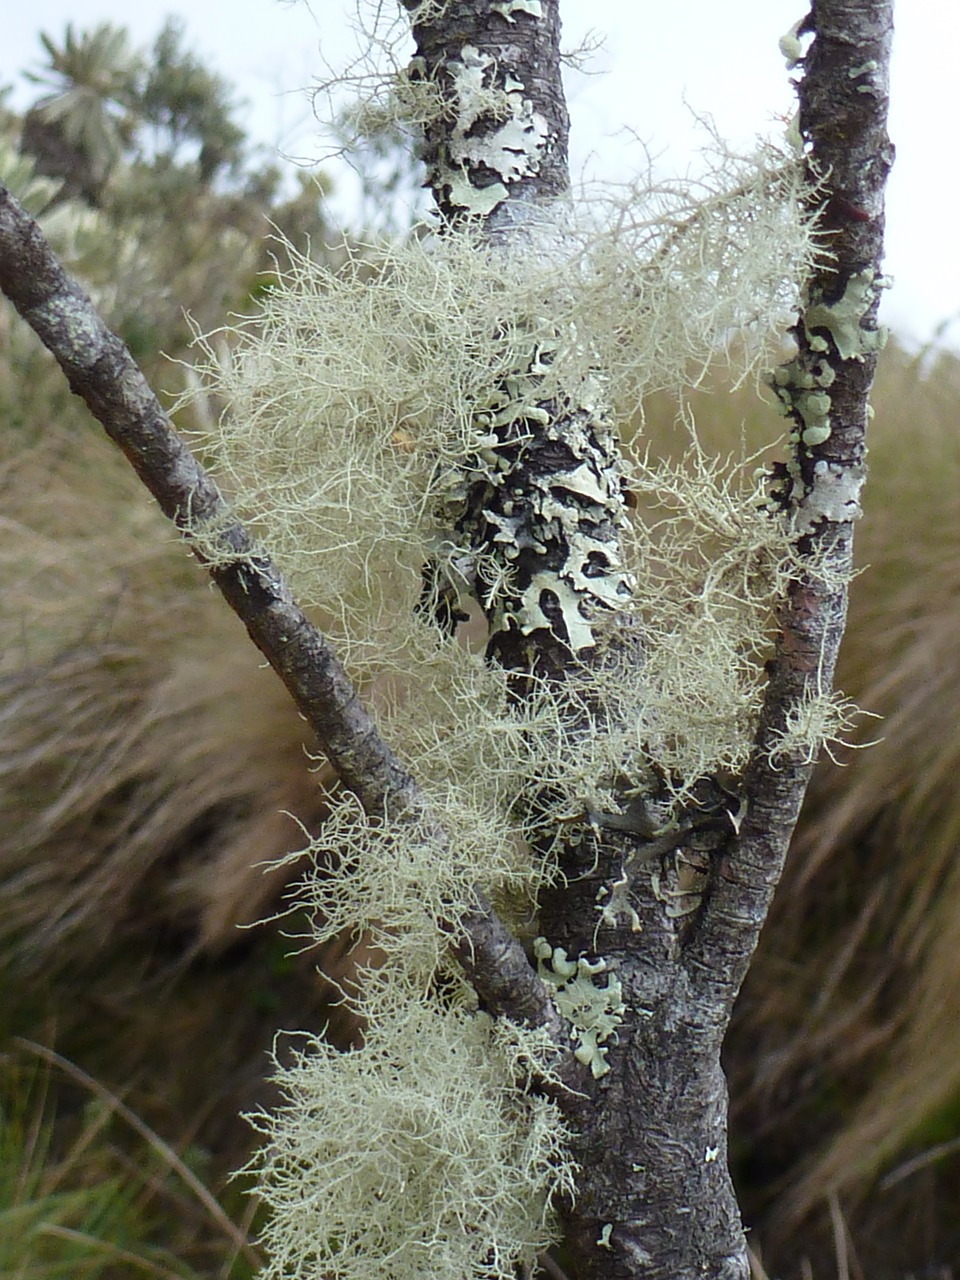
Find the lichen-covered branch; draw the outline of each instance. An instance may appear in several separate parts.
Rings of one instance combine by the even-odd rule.
[[[589,378],[557,395],[543,388],[559,355],[540,316],[531,313],[529,349],[522,352],[522,334],[511,334],[518,366],[476,406],[476,420],[489,430],[475,467],[466,467],[447,508],[453,536],[488,567],[472,588],[490,623],[488,650],[505,668],[561,681],[573,658],[598,644],[592,620],[629,600],[630,584],[622,566],[621,536],[626,512],[617,440],[604,410],[600,387]],[[437,206],[448,235],[481,223],[487,254],[504,257],[549,255],[563,249],[563,232],[552,205],[567,193],[567,114],[560,76],[560,21],[557,0],[509,0],[479,4],[474,0],[446,0],[440,5],[410,3],[411,21],[417,48],[411,74],[445,105],[426,126],[424,152]]]
[[[727,1095],[719,1057],[732,1006],[771,899],[814,756],[825,736],[863,466],[866,399],[879,339],[875,321],[881,254],[889,0],[820,0],[782,45],[801,75],[800,158],[764,153],[753,172],[723,159],[703,198],[620,204],[607,231],[569,199],[557,0],[405,0],[417,54],[391,86],[421,128],[440,235],[385,251],[379,274],[351,262],[335,274],[298,259],[219,380],[233,406],[218,438],[220,465],[239,479],[239,502],[271,529],[276,557],[330,619],[345,668],[293,607],[288,589],[175,439],[114,338],[91,323],[74,287],[19,252],[5,276],[103,422],[158,494],[292,690],[349,786],[312,849],[339,868],[301,886],[317,937],[364,928],[385,956],[356,999],[372,1033],[345,1062],[316,1044],[280,1082],[299,1103],[268,1121],[263,1194],[274,1209],[275,1275],[306,1275],[318,1265],[341,1280],[417,1277],[445,1250],[452,1274],[506,1280],[534,1259],[559,1217],[573,1271],[584,1280],[746,1280],[748,1253],[727,1163]],[[774,379],[793,439],[771,495],[737,481],[694,442],[682,464],[651,462],[617,435],[654,385],[681,389],[692,362],[705,368],[738,323],[781,335],[812,254],[809,221],[819,207],[832,258],[808,275],[793,360]],[[328,1168],[354,1141],[336,1126],[373,1108],[394,1170],[387,1179],[375,1149],[332,1187]],[[514,1197],[501,1168],[448,1159],[476,1132],[486,1152],[528,1152],[526,1191]],[[346,671],[378,684],[383,737],[359,704]],[[775,601],[780,639],[765,679]],[[424,1196],[414,1216],[406,1211],[413,1184]],[[379,1110],[398,1105],[392,1129]]]
[[[864,478],[869,393],[883,336],[876,319],[883,278],[884,185],[895,154],[886,133],[893,0],[815,0],[809,14],[782,43],[789,62],[800,69],[798,126],[809,174],[810,198],[822,208],[821,225],[830,255],[810,276],[794,333],[798,351],[792,361],[775,372],[774,387],[791,422],[792,455],[779,476],[775,500],[796,534],[803,567],[781,608],[777,645],[752,758],[744,780],[747,809],[736,850],[721,863],[697,943],[703,981],[711,984],[721,956],[726,998],[732,1000],[745,973],[776,886],[814,762],[808,745],[810,721],[829,719],[835,663],[846,619],[847,585],[852,574],[853,524],[860,514],[859,497]],[[801,41],[813,37],[806,54]]]
[[[656,893],[650,871],[668,848],[637,795],[651,780],[624,774],[607,778],[613,811],[581,815],[564,830],[544,833],[560,862],[561,881],[541,894],[538,956],[551,958],[561,1001],[572,983],[589,1007],[579,1013],[581,1059],[591,1067],[590,1100],[570,1125],[570,1149],[579,1166],[576,1195],[559,1206],[575,1273],[584,1277],[740,1275],[746,1265],[743,1233],[726,1163],[726,1094],[718,1057],[725,1021],[695,998],[677,947],[686,929]],[[547,687],[567,720],[571,744],[603,732],[608,711],[591,692],[607,663],[643,669],[644,643],[630,605],[634,584],[622,563],[627,517],[619,442],[604,407],[600,379],[585,378],[566,398],[537,393],[548,375],[563,375],[551,344],[532,346],[507,386],[490,388],[496,411],[477,406],[489,431],[489,465],[465,469],[454,501],[448,504],[454,535],[482,563],[502,571],[478,576],[473,590],[489,621],[488,656],[509,671],[520,703]],[[483,219],[488,254],[550,256],[563,241],[563,219],[556,217],[556,198],[565,191],[566,116],[560,85],[557,0],[512,5],[451,0],[412,8],[418,74],[444,96],[448,107],[426,131],[429,175],[448,234]],[[566,317],[553,315],[559,333]]]
[[[622,999],[615,1038],[604,1050],[592,1102],[570,1134],[579,1170],[576,1199],[562,1208],[566,1245],[583,1277],[744,1277],[748,1271],[745,1242],[726,1162],[727,1099],[719,1056],[730,1013],[775,887],[821,734],[830,714],[833,667],[844,621],[852,522],[858,513],[866,403],[878,341],[875,322],[882,242],[882,187],[889,161],[885,122],[889,4],[839,5],[820,2],[784,44],[795,65],[804,67],[799,128],[806,145],[811,203],[823,202],[834,260],[811,276],[797,329],[798,357],[777,376],[778,392],[794,424],[792,459],[782,472],[771,518],[788,524],[800,563],[779,616],[780,638],[749,767],[740,779],[702,778],[684,814],[674,814],[677,854],[669,853],[637,796],[652,780],[626,776],[612,788],[613,809],[560,834],[562,881],[540,894],[542,946],[566,967],[599,964],[615,972]],[[589,405],[538,399],[534,374],[550,368],[554,353],[537,349],[490,414],[489,466],[466,472],[450,513],[457,539],[504,569],[492,604],[481,579],[474,589],[490,625],[489,655],[519,677],[514,686],[520,700],[543,686],[576,685],[587,722],[596,711],[586,690],[603,663],[592,626],[609,609],[623,621],[612,649],[632,644],[637,663],[644,662],[644,637],[630,623],[631,582],[622,569],[620,542],[625,525],[617,448],[595,395]],[[490,254],[549,255],[553,248],[542,202],[563,192],[566,119],[559,88],[555,0],[507,5],[464,0],[409,5],[418,49],[413,71],[446,105],[426,127],[427,167],[445,227],[483,222]],[[804,59],[803,39],[812,33],[814,45]]]
[[[128,459],[165,514],[175,523],[261,651],[282,680],[342,779],[372,820],[408,821],[432,826],[433,839],[446,838],[432,821],[417,783],[384,740],[323,633],[302,613],[280,571],[254,542],[205,471],[175,431],[123,343],[107,329],[83,289],[66,274],[39,228],[4,186],[0,185],[0,288],[58,361],[70,384]],[[547,990],[527,962],[523,951],[486,901],[478,896],[468,919],[447,921],[456,949],[482,1000],[488,990],[491,1009],[535,1026],[548,1025],[562,1041],[562,1028]]]
[[[468,218],[485,218],[488,235],[517,226],[525,207],[565,194],[569,186],[567,160],[568,118],[560,75],[560,20],[557,0],[404,0],[418,50],[409,72],[411,79],[428,87],[438,106],[433,120],[426,123],[424,158],[440,215],[452,226]]]

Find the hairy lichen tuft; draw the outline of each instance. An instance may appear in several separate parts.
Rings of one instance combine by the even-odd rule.
[[[531,1266],[553,1237],[551,1202],[557,1194],[571,1193],[574,1169],[565,1151],[565,1130],[553,1104],[524,1090],[532,1064],[545,1056],[538,1034],[505,1027],[456,1003],[446,1008],[397,984],[375,981],[364,1011],[372,1017],[363,1047],[341,1055],[320,1039],[305,1037],[297,1047],[285,1048],[278,1078],[286,1103],[273,1113],[251,1117],[268,1140],[255,1165],[273,1211],[264,1235],[271,1255],[264,1276],[296,1280],[322,1275],[341,1280],[420,1280],[424,1276],[475,1277],[479,1280],[514,1280],[517,1264]]]

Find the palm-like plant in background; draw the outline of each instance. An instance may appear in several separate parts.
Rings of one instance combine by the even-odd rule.
[[[48,93],[37,102],[24,121],[23,147],[36,156],[40,173],[64,180],[62,196],[81,196],[93,204],[100,204],[105,185],[133,134],[139,82],[143,71],[142,55],[132,49],[126,29],[106,23],[78,34],[69,23],[61,46],[45,33],[40,37],[47,54],[47,65],[39,72],[27,74],[32,82],[50,87]]]

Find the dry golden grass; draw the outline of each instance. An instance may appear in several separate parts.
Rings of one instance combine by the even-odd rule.
[[[278,1026],[331,1026],[341,1043],[354,1032],[335,1007],[340,993],[316,975],[317,954],[288,959],[287,922],[240,930],[274,912],[295,866],[272,872],[263,867],[306,843],[302,827],[316,831],[325,812],[326,773],[306,757],[314,745],[289,698],[116,453],[69,410],[42,438],[7,432],[0,458],[0,895],[0,1039],[17,1032],[56,1047],[125,1098],[174,1146],[197,1142],[212,1152],[216,1177],[243,1163],[250,1136],[237,1114],[266,1099],[269,1048]],[[342,976],[341,947],[324,957],[331,975]]]
[[[1,570],[4,598],[0,764],[4,817],[0,871],[6,890],[0,908],[0,935],[17,940],[19,963],[35,968],[82,961],[126,928],[173,929],[186,949],[214,953],[237,943],[236,925],[257,921],[277,895],[278,878],[265,875],[262,864],[300,846],[303,834],[284,810],[315,826],[323,810],[322,779],[310,774],[305,752],[312,744],[277,679],[263,668],[247,638],[127,473],[126,462],[86,431],[70,441],[56,432],[41,446],[8,460],[3,472],[4,507]]]
[[[834,963],[834,985],[877,990],[869,1040],[886,1040],[884,1059],[838,1134],[815,1158],[790,1197],[789,1211],[801,1214],[818,1194],[890,1168],[913,1138],[920,1141],[940,1113],[960,1103],[960,802],[957,786],[960,763],[960,440],[956,430],[960,380],[956,361],[943,359],[925,375],[909,366],[899,384],[881,386],[873,452],[873,507],[868,509],[861,540],[862,561],[875,565],[855,585],[850,630],[840,675],[862,705],[882,714],[882,743],[858,755],[847,770],[822,772],[796,854],[796,886],[804,896],[815,894],[831,861],[844,849],[855,866],[862,904],[849,928],[864,941]],[[857,952],[879,942],[884,937],[867,981]],[[875,1060],[874,1044],[864,1043],[864,1054]]]
[[[863,718],[853,739],[866,750],[844,750],[818,767],[780,889],[735,1016],[726,1054],[733,1109],[732,1142],[741,1190],[757,1253],[770,1275],[898,1277],[922,1271],[947,1280],[960,1255],[960,798],[960,446],[960,358],[945,352],[912,357],[892,344],[880,359],[864,516],[856,534],[860,575],[852,584],[848,632],[841,655],[838,686],[860,706],[881,719]],[[718,452],[756,449],[769,442],[773,413],[759,409],[749,387],[729,392],[718,378],[708,394],[693,393],[688,401],[702,439]],[[647,403],[647,432],[657,449],[682,449],[684,433],[670,426],[675,407],[659,396]]]
[[[912,358],[892,346],[882,360],[876,391],[865,517],[858,531],[858,560],[864,571],[852,586],[849,623],[837,683],[859,705],[883,718],[862,721],[855,740],[870,749],[840,752],[841,768],[825,760],[816,774],[780,891],[743,995],[727,1055],[745,1178],[778,1272],[793,1276],[807,1242],[823,1268],[841,1205],[865,1275],[875,1277],[949,1264],[960,1256],[960,1164],[956,1139],[960,1110],[960,797],[956,781],[960,773],[960,435],[960,362],[955,356]]]

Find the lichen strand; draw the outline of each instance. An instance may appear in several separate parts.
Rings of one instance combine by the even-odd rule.
[[[785,261],[799,274],[811,253],[809,230],[797,213],[796,167],[770,154],[716,172],[706,189],[631,190],[608,214],[561,200],[530,206],[517,252],[494,246],[474,219],[441,236],[416,236],[390,247],[345,247],[341,268],[331,272],[298,255],[224,358],[208,343],[208,380],[231,406],[206,444],[224,484],[318,618],[373,706],[379,730],[422,789],[424,822],[371,821],[354,796],[338,795],[290,899],[313,941],[359,933],[383,954],[383,967],[365,987],[357,1011],[372,1029],[403,1023],[403,1036],[337,1059],[318,1045],[300,1073],[282,1079],[290,1102],[270,1123],[264,1180],[276,1274],[304,1252],[303,1273],[386,1280],[418,1274],[511,1275],[548,1234],[543,1213],[562,1163],[555,1115],[518,1089],[516,1059],[498,1059],[483,1076],[489,1027],[462,1002],[453,1011],[423,1006],[423,993],[448,989],[451,928],[485,896],[519,929],[558,874],[558,844],[592,854],[593,822],[622,821],[624,787],[655,798],[653,827],[665,825],[705,775],[742,769],[754,736],[774,601],[792,570],[790,532],[765,514],[750,464],[707,457],[692,435],[684,457],[652,463],[636,433],[637,408],[652,388],[688,386],[692,368],[706,370],[733,329],[778,336],[798,297],[783,287]],[[619,1012],[615,980],[598,983],[578,962],[569,1005],[583,1033],[576,1047],[598,1073]],[[586,922],[638,923],[625,872],[601,903],[590,886]],[[488,1180],[519,1166],[529,1171],[509,1207]],[[766,358],[759,342],[736,346],[741,374]],[[479,599],[500,663],[484,658]],[[391,1133],[404,1149],[390,1148],[391,1178],[380,1170]],[[481,1037],[478,1051],[445,1049],[449,1043]],[[518,9],[505,34],[536,22]],[[369,1148],[343,1153],[369,1132]],[[638,500],[629,520],[622,491]]]
[[[490,253],[478,227],[383,248],[351,249],[335,273],[297,256],[224,361],[208,346],[207,379],[231,407],[206,445],[238,510],[269,534],[269,550],[337,647],[354,682],[374,690],[381,726],[405,764],[427,789],[444,826],[495,880],[517,870],[517,801],[534,773],[557,793],[557,815],[604,810],[617,773],[636,779],[653,759],[679,797],[704,771],[738,768],[750,743],[773,595],[783,587],[790,549],[779,523],[763,516],[750,469],[708,458],[696,444],[678,461],[649,464],[634,424],[638,405],[653,387],[682,388],[694,367],[707,368],[729,332],[749,320],[760,337],[777,334],[799,299],[782,285],[785,260],[799,273],[810,254],[809,231],[797,214],[795,168],[766,152],[756,163],[734,165],[706,191],[630,191],[601,224],[595,210],[557,203],[541,208],[518,253]],[[488,686],[497,674],[449,630],[473,595],[487,612],[498,654],[514,672],[528,670],[536,647],[543,676],[564,665],[579,668],[565,684],[565,711],[542,693],[529,710],[524,750],[503,752],[510,720],[504,688]],[[607,640],[622,630],[643,634],[643,650],[619,658]],[[405,914],[421,866],[410,859],[411,881],[380,919]],[[734,349],[742,376],[765,355],[760,341]],[[362,847],[376,835],[356,829],[353,845],[359,867],[392,860],[363,857]],[[574,742],[564,725],[587,714],[594,736]],[[450,743],[465,743],[460,777],[449,773]],[[621,461],[614,437],[621,423],[630,424]],[[628,520],[622,490],[636,496],[638,513]],[[510,869],[484,849],[510,852]],[[599,643],[602,663],[580,663]],[[465,886],[448,882],[455,905]]]
[[[443,114],[425,122],[424,158],[440,214],[450,221],[479,216],[485,218],[510,199],[552,197],[566,188],[567,117],[558,74],[559,23],[555,4],[542,5],[539,0],[503,0],[492,5],[493,22],[484,7],[461,0],[451,0],[439,10],[414,10],[412,20],[417,49],[410,80],[432,86],[446,106]]]

